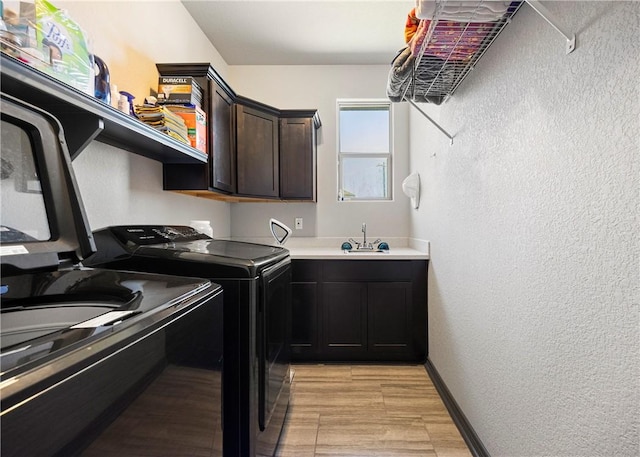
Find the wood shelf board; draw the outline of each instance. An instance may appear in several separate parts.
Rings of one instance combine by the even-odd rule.
[[[207,163],[207,156],[189,145],[184,144],[124,113],[13,58],[1,53],[1,91],[49,112],[61,121],[69,144],[76,147],[71,153],[74,158],[94,139],[164,163]],[[73,118],[85,117],[91,119],[90,123],[103,128],[77,128],[76,124],[68,121]]]

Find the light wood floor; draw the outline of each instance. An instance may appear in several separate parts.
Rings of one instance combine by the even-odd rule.
[[[295,374],[289,410],[276,457],[318,457],[322,456],[345,457],[472,457],[423,366],[371,365],[294,365]]]

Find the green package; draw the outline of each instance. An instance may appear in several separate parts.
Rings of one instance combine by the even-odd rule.
[[[93,58],[89,51],[86,37],[84,32],[77,23],[72,20],[65,11],[58,8],[45,0],[36,0],[36,38],[45,62],[39,69],[67,84],[94,97],[94,87]]]

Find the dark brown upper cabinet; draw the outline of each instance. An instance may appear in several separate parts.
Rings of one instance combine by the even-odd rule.
[[[208,63],[192,64],[156,64],[161,75],[193,76],[203,89],[203,108],[207,114],[209,156],[207,165],[180,164],[176,166],[164,166],[164,189],[181,192],[200,197],[236,202],[245,201],[270,201],[279,200],[316,201],[316,178],[317,130],[321,125],[317,110],[281,110],[251,99],[236,94]]]
[[[279,198],[279,151],[278,116],[263,109],[250,107],[240,102],[236,107],[236,153],[237,175],[237,194],[247,196],[272,197]]]
[[[316,201],[317,183],[316,161],[317,153],[317,130],[319,126],[319,119],[316,112],[287,110],[281,112],[279,123],[280,147],[280,198],[288,200]]]
[[[209,164],[212,181],[211,188],[230,193],[236,193],[236,175],[235,132],[233,99],[221,85],[214,81],[209,81],[208,88],[211,95],[209,98],[210,108],[208,115],[208,138],[211,143],[209,150],[210,159]]]
[[[208,159],[206,163],[194,165],[190,164],[181,164],[175,167],[171,166],[163,166],[164,190],[180,191],[197,196],[217,195],[212,192],[220,192],[228,194],[236,194],[235,141],[235,111],[234,106],[236,94],[224,81],[216,71],[207,63],[196,63],[194,64],[155,64],[160,75],[192,76],[203,90],[202,107],[207,116],[208,133],[207,138]]]

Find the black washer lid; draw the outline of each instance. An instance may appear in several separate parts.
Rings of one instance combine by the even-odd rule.
[[[2,164],[1,182],[2,188],[2,217],[0,227],[0,257],[3,276],[10,276],[28,271],[53,270],[66,263],[76,264],[96,250],[80,197],[62,127],[55,117],[45,111],[0,92]]]

